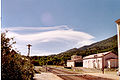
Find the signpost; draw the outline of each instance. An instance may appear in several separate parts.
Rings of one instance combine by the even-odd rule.
[[[120,19],[116,20],[118,21],[114,21],[117,23],[117,32],[118,44],[118,74],[120,77]]]

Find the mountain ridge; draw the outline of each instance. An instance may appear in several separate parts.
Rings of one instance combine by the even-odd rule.
[[[75,48],[68,50],[64,52],[58,53],[60,54],[45,56],[35,56],[31,57],[33,61],[33,63],[37,63],[37,65],[46,65],[44,64],[48,63],[48,65],[65,65],[68,59],[69,60],[70,60],[72,55],[79,55],[83,57],[86,56],[99,53],[104,52],[111,51],[117,55],[118,54],[117,39],[117,35],[115,35],[113,36],[98,42],[92,43],[94,44],[84,46],[79,48]]]

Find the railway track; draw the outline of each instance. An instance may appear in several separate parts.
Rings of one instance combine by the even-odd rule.
[[[60,69],[56,68],[49,67],[49,72],[56,74],[58,76],[64,80],[111,80],[111,79],[99,77],[91,75],[83,74],[77,73],[66,71],[62,69],[58,68]]]

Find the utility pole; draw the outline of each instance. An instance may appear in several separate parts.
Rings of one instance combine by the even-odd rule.
[[[30,47],[33,45],[29,44],[27,45],[28,47],[28,56],[27,54],[28,58],[30,54]]]
[[[104,53],[102,56],[102,72],[104,75],[104,65],[105,67],[104,60]]]
[[[119,19],[115,21],[117,25],[117,34],[118,46],[118,74],[120,77],[120,19]]]

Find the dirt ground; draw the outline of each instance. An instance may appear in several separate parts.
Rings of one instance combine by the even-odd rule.
[[[35,74],[34,79],[35,80],[64,80],[54,74],[53,73],[45,72],[47,73],[43,72],[40,74]]]
[[[49,66],[47,68],[48,71],[46,73],[46,69],[45,67],[41,67],[37,66],[39,67],[35,67],[37,71],[40,71],[40,73],[36,73],[34,79],[37,80],[119,80],[120,78],[118,75],[117,77],[116,71],[106,71],[105,74],[102,74],[101,70],[93,69],[85,68],[81,67],[77,67],[72,69],[67,69],[63,67],[53,66],[55,67]]]
[[[105,78],[107,78],[115,80],[119,80],[120,78],[119,76],[111,74],[107,74],[95,73],[86,73],[84,74],[94,75],[92,76],[97,76]]]
[[[49,69],[50,72],[55,74],[61,78],[65,80],[112,80],[112,79],[104,77],[96,76],[88,74],[79,73],[71,71],[66,70],[68,69],[65,69],[61,68],[63,69],[59,68],[51,67]]]
[[[112,79],[115,80],[119,80],[120,78],[120,76],[117,75],[117,71],[115,70],[111,71],[107,69],[105,69],[104,74],[103,74],[101,70],[90,68],[77,67],[73,68],[76,70],[73,70],[79,73],[80,71],[80,73],[92,75],[101,77],[106,78]]]
[[[120,78],[120,76],[117,75],[117,71],[113,70],[114,71],[110,71],[107,69],[105,69],[105,73],[103,74],[102,75],[102,71],[97,69],[90,68],[76,67],[72,69],[67,69],[63,67],[58,67],[60,68],[56,67],[56,68],[60,69],[59,68],[63,70],[64,71],[65,70],[66,71],[67,70],[69,72],[73,72],[83,74],[88,74],[90,76],[91,75],[99,77],[106,78],[114,80],[119,80]]]

